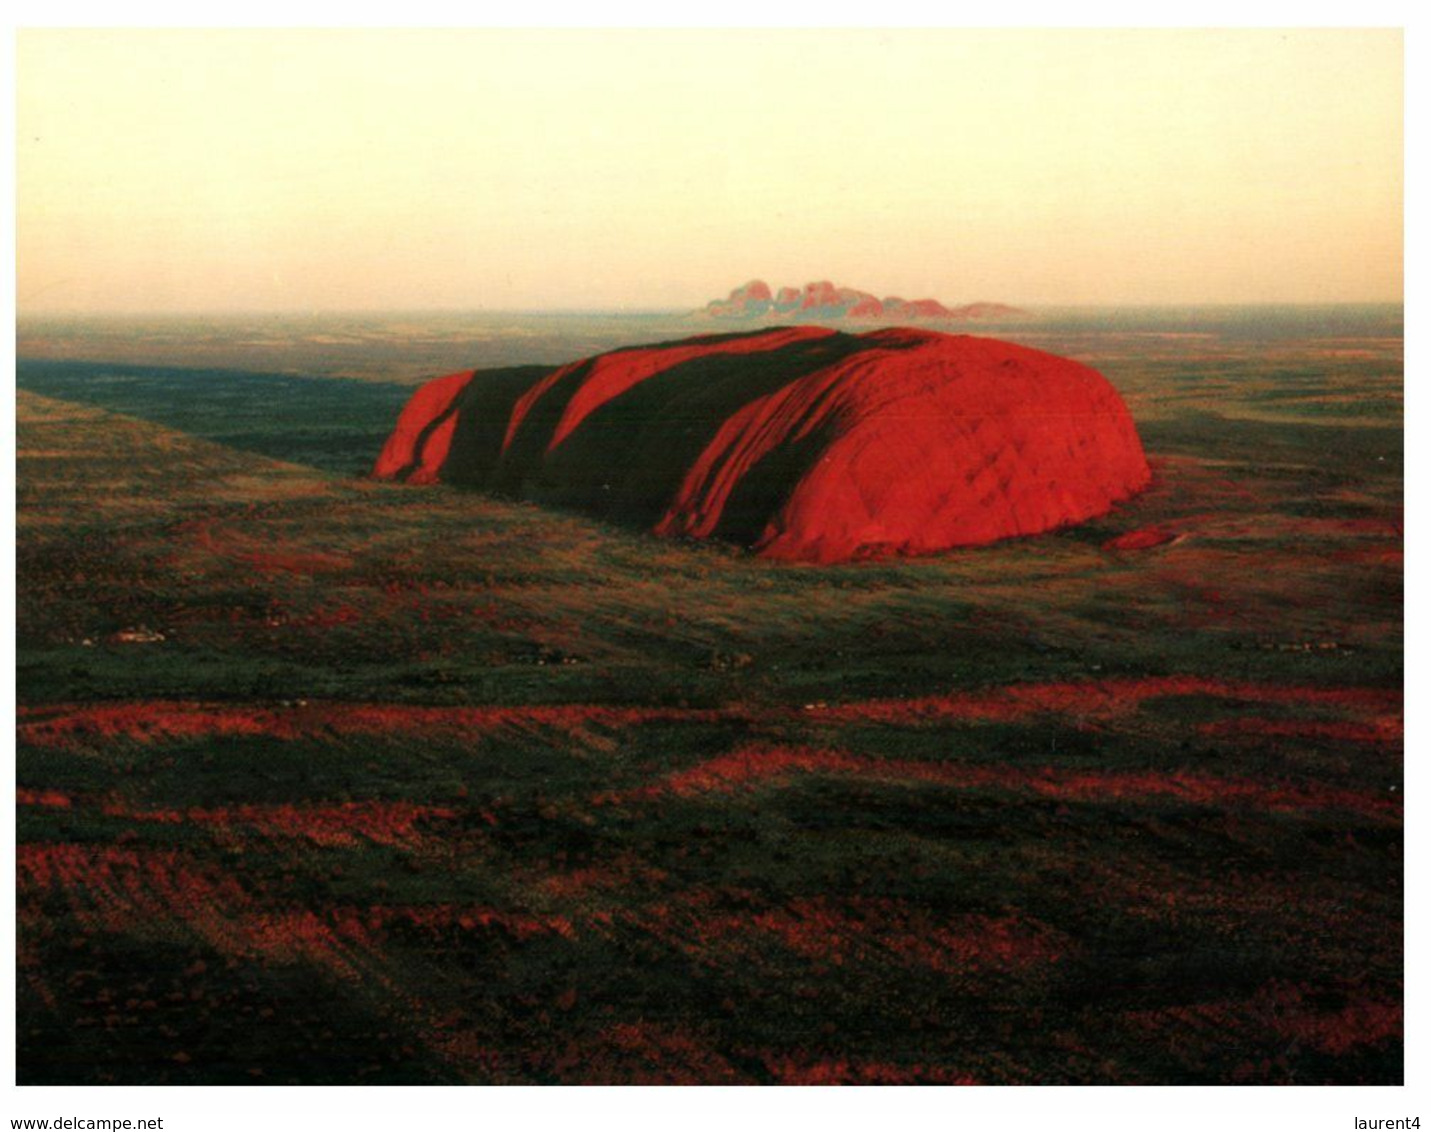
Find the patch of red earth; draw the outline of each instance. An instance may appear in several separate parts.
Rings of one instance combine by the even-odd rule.
[[[1323,1011],[1306,1002],[1298,991],[1281,997],[1281,1002],[1287,1009],[1279,1013],[1277,1029],[1281,1036],[1332,1056],[1340,1056],[1358,1047],[1401,1038],[1403,1033],[1403,1007],[1401,1003],[1357,997],[1338,1010]]]
[[[1118,1019],[1120,1029],[1144,1048],[1162,1051],[1180,1065],[1198,1070],[1201,1076],[1206,1076],[1208,1063],[1224,1055],[1228,1047],[1264,1048],[1269,1038],[1269,1027],[1249,1000],[1222,1001],[1174,1005],[1153,1009],[1123,1012]],[[1269,1062],[1259,1071],[1233,1071],[1233,1076],[1246,1083],[1271,1083],[1285,1079],[1286,1065],[1275,1068]]]
[[[729,1062],[707,1044],[685,1030],[644,1020],[615,1023],[581,1042],[580,1048],[554,1059],[549,1069],[562,1081],[568,1083],[597,1083],[605,1085],[730,1085],[747,1083]]]
[[[124,739],[143,742],[161,742],[203,737],[262,736],[297,737],[285,713],[277,709],[190,704],[165,701],[144,701],[88,707],[51,707],[21,710],[17,731],[20,741],[34,746],[49,747]]]
[[[1356,548],[1331,552],[1327,558],[1336,562],[1394,567],[1400,569],[1404,569],[1404,552],[1400,550],[1390,550],[1374,547]]]
[[[133,701],[116,704],[90,705],[51,705],[41,708],[21,708],[17,732],[21,741],[36,747],[81,746],[116,740],[152,743],[201,738],[259,736],[289,740],[447,732],[463,735],[507,729],[547,728],[572,731],[593,726],[616,729],[652,722],[711,722],[730,717],[730,713],[718,710],[617,707],[578,704],[503,708],[430,707],[420,705],[316,703],[292,706],[248,706],[178,701]]]
[[[17,979],[23,979],[24,983],[49,1011],[56,1012],[60,1011],[60,1000],[38,968],[38,961],[23,958],[23,947],[17,946]]]
[[[136,821],[208,826],[227,834],[256,834],[270,838],[302,840],[324,848],[352,848],[366,841],[395,848],[414,846],[425,838],[421,828],[431,823],[454,820],[458,815],[452,808],[391,801],[377,801],[303,805],[287,804],[157,810],[138,810],[116,801],[105,802],[101,808],[104,815]]]
[[[810,1060],[768,1053],[761,1058],[776,1084],[833,1086],[848,1085],[979,1085],[979,1080],[973,1076],[945,1066],[934,1066],[916,1063],[900,1064],[840,1059]]]
[[[503,1073],[505,1059],[499,1051],[491,1046],[487,1035],[479,1035],[465,1028],[462,1015],[439,1011],[429,1012],[422,1024],[424,1044],[445,1061],[462,1068],[469,1076],[475,1073],[481,1075],[470,1081],[474,1084],[508,1084],[525,1083],[521,1077]]]
[[[580,626],[559,624],[529,616],[513,616],[511,609],[492,603],[478,605],[432,600],[424,586],[405,587],[382,583],[373,586],[390,599],[375,610],[344,603],[328,603],[306,613],[273,598],[262,612],[238,608],[204,611],[205,616],[197,617],[186,611],[178,611],[171,618],[171,623],[224,620],[234,623],[258,621],[269,627],[327,628],[373,621],[447,624],[477,621],[500,632],[527,633],[544,628],[553,633],[580,633]]]
[[[785,778],[797,773],[816,774],[859,774],[867,771],[871,760],[839,752],[807,747],[768,745],[754,745],[741,747],[683,770],[675,772],[650,785],[622,793],[609,793],[598,796],[597,802],[620,802],[628,800],[645,800],[670,795],[686,797],[707,793],[722,793],[736,790],[750,783]]]
[[[239,953],[246,947],[243,933],[231,916],[234,909],[252,910],[253,900],[236,878],[207,871],[189,856],[175,851],[144,850],[118,846],[62,843],[18,844],[16,851],[16,882],[17,902],[51,893],[62,895],[76,921],[86,929],[108,933],[143,932],[174,918],[184,923],[191,931],[225,954]]]
[[[317,628],[329,628],[361,622],[366,618],[363,611],[353,606],[344,604],[338,604],[319,608],[311,613],[298,616],[288,616],[286,624]]]
[[[1324,519],[1306,518],[1295,520],[1298,530],[1319,538],[1325,538],[1349,535],[1401,540],[1404,536],[1404,521],[1400,519],[1360,518]]]
[[[15,953],[16,975],[49,1010],[58,1010],[58,998],[46,977],[47,965],[44,959],[44,945],[53,939],[56,933],[56,924],[41,908],[17,904],[15,911]]]
[[[1179,515],[1176,532],[1170,528],[1145,528],[1149,531],[1166,530],[1178,542],[1188,532],[1196,530],[1205,546],[1215,548],[1221,540],[1253,540],[1269,544],[1278,542],[1314,545],[1318,557],[1329,561],[1397,566],[1403,562],[1402,542],[1405,529],[1401,518],[1307,518],[1267,513],[1263,508],[1255,514],[1239,513],[1235,510]],[[1142,535],[1141,530],[1104,543],[1104,549],[1124,550],[1131,549],[1118,543]],[[1216,572],[1212,565],[1220,560],[1215,555],[1207,560],[1206,573]],[[1196,572],[1202,563],[1191,559],[1185,564]]]
[[[72,800],[70,796],[60,791],[44,789],[39,790],[23,788],[17,788],[16,795],[16,802],[18,806],[32,806],[69,809],[72,805]]]
[[[348,569],[353,564],[351,559],[341,555],[310,551],[285,553],[273,551],[241,551],[233,555],[236,559],[260,573],[290,573],[304,575],[338,572]]]
[[[1386,716],[1366,722],[1246,718],[1211,721],[1199,725],[1199,733],[1213,737],[1285,738],[1293,739],[1324,740],[1375,745],[1393,744],[1402,740],[1403,722],[1399,716]]]
[[[1166,499],[1172,497],[1190,500],[1195,499],[1206,503],[1222,500],[1256,504],[1261,508],[1265,502],[1245,484],[1222,474],[1219,468],[1194,457],[1178,456],[1159,456],[1149,460],[1155,477],[1149,494],[1149,499]],[[1215,519],[1226,516],[1219,511],[1204,517]],[[1185,525],[1194,520],[1193,515],[1178,520]]]
[[[500,931],[517,941],[548,935],[573,940],[577,933],[570,919],[458,904],[371,907],[339,906],[320,911],[270,904],[235,878],[179,851],[68,843],[23,843],[16,847],[17,907],[35,909],[40,901],[59,896],[81,929],[110,934],[145,934],[177,923],[223,955],[277,962],[312,961],[349,979],[374,962],[371,954],[385,935],[400,926],[430,933],[451,931]]]
[[[111,891],[134,890],[130,877],[150,877],[158,888],[177,893],[191,891],[198,896],[209,896],[222,889],[225,897],[242,899],[245,895],[236,882],[225,887],[211,882],[187,866],[188,858],[173,850],[148,850],[108,844],[40,842],[19,844],[16,848],[16,882],[18,891],[33,890],[39,891],[92,888]]]
[[[532,879],[533,887],[545,896],[560,900],[579,900],[600,894],[629,888],[638,884],[650,887],[662,885],[669,876],[665,870],[648,866],[634,856],[623,856],[600,866],[590,866],[562,872],[551,872]]]
[[[732,954],[757,956],[770,941],[815,965],[894,965],[935,971],[952,976],[1022,972],[1055,964],[1071,952],[1074,943],[1047,925],[1018,917],[969,914],[936,915],[898,899],[854,897],[837,900],[822,896],[795,899],[783,905],[733,913],[716,906],[718,897],[708,892],[695,892],[619,915],[622,921],[703,962],[718,952],[727,962]],[[747,893],[745,900],[758,906],[760,897]]]
[[[484,906],[443,903],[436,904],[381,906],[335,910],[333,914],[358,925],[360,930],[367,933],[386,933],[399,926],[434,934],[452,932],[500,931],[518,941],[549,935],[573,941],[578,935],[577,925],[565,916],[541,915],[514,910],[502,910]]]
[[[840,964],[863,955],[885,958],[950,974],[976,969],[1010,971],[1057,962],[1067,953],[1068,943],[1047,928],[1017,918],[965,915],[939,920],[894,900],[860,899],[837,904],[824,898],[798,899],[783,907],[709,925],[713,935],[722,930],[756,930],[776,936],[783,945],[803,958]]]
[[[1045,797],[1087,802],[1132,801],[1166,798],[1187,804],[1217,808],[1233,805],[1284,813],[1324,810],[1341,810],[1369,818],[1399,820],[1403,807],[1401,798],[1332,787],[1296,785],[1214,777],[1184,772],[1070,773],[1046,771],[1026,778],[1012,789],[1025,789]]]
[[[1125,533],[1103,543],[1103,549],[1123,552],[1144,550],[1171,543],[1182,537],[1179,532],[1161,526],[1149,526]]]
[[[1302,950],[1353,937],[1386,953],[1399,952],[1402,943],[1400,920],[1367,917],[1335,884],[1322,885],[1318,878],[1262,871],[1251,859],[1266,835],[1261,822],[1242,822],[1234,816],[1221,824],[1231,846],[1247,846],[1252,852],[1235,854],[1249,864],[1229,864],[1211,876],[1144,857],[1134,860],[1071,859],[1053,852],[1033,854],[1032,867],[1067,876],[1072,898],[1117,909],[1123,917],[1158,924],[1176,931],[1200,930],[1210,924],[1278,922]]]
[[[65,704],[20,708],[17,735],[22,742],[35,747],[82,746],[113,740],[157,742],[228,736],[262,736],[289,740],[441,732],[469,734],[508,729],[548,728],[569,731],[590,727],[617,729],[655,722],[697,723],[794,717],[815,724],[875,723],[917,725],[946,721],[1013,722],[1052,713],[1085,720],[1110,720],[1136,712],[1149,699],[1202,696],[1253,704],[1329,707],[1373,716],[1375,725],[1383,728],[1402,702],[1401,691],[1360,687],[1324,687],[1257,684],[1187,676],[1137,679],[1012,685],[986,690],[907,699],[871,700],[760,714],[738,706],[715,709],[616,707],[587,704],[539,705],[520,707],[440,707],[417,705],[320,702],[291,706],[251,706],[182,701],[133,701],[95,705]],[[803,748],[788,748],[783,756],[764,754],[762,759],[829,759],[828,751],[813,756]]]
[[[1353,997],[1339,1008],[1319,1008],[1304,988],[1273,982],[1245,998],[1169,1006],[1163,1009],[1124,1013],[1122,1023],[1141,1039],[1176,1051],[1187,1064],[1204,1065],[1208,1055],[1232,1045],[1266,1046],[1269,1034],[1290,1053],[1298,1046],[1331,1056],[1342,1056],[1356,1048],[1402,1037],[1404,1008],[1399,1003],[1373,998]],[[1242,1080],[1269,1079],[1288,1068],[1243,1066],[1233,1076]]]
[[[364,935],[353,920],[324,916],[307,909],[285,909],[274,911],[261,911],[243,917],[236,925],[243,955],[261,957],[267,962],[292,964],[302,962],[314,963],[349,981],[357,981],[371,976],[373,943]]]
[[[799,774],[832,774],[898,782],[921,782],[966,789],[994,789],[1066,801],[1099,803],[1167,799],[1190,805],[1218,807],[1240,805],[1288,813],[1329,809],[1344,810],[1368,817],[1395,818],[1403,811],[1400,798],[1323,786],[1262,782],[1179,771],[1157,772],[1076,771],[1057,767],[1030,768],[992,765],[946,764],[875,758],[815,748],[753,745],[745,746],[673,774],[647,786],[622,793],[603,793],[592,799],[595,805],[647,801],[663,797],[735,792],[784,782]]]
[[[1011,722],[1043,714],[1055,713],[1081,718],[1106,719],[1130,714],[1152,699],[1201,696],[1258,704],[1333,706],[1349,710],[1381,713],[1401,708],[1401,691],[1360,687],[1325,687],[1260,684],[1187,676],[1096,681],[1013,685],[982,691],[907,699],[873,700],[811,709],[804,714],[813,721],[837,723],[866,722],[909,724],[945,719]]]
[[[218,557],[233,560],[261,573],[291,573],[305,575],[341,572],[352,568],[353,560],[345,555],[303,548],[286,550],[282,541],[261,539],[226,531],[216,531],[214,521],[206,520],[193,524],[194,542],[200,550]]]

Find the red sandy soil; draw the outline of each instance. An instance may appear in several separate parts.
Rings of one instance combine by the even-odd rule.
[[[472,904],[366,905],[338,904],[317,912],[284,907],[269,890],[245,885],[237,876],[183,851],[108,845],[70,844],[23,844],[17,852],[17,889],[23,896],[57,895],[83,925],[110,931],[136,927],[164,908],[226,955],[294,956],[302,952],[330,961],[347,949],[368,950],[396,929],[439,937],[454,932],[497,932],[517,941],[543,937],[567,939],[609,935],[620,926],[636,924],[698,958],[714,951],[762,948],[772,942],[807,961],[836,966],[868,959],[956,974],[1015,971],[1058,963],[1075,945],[1046,924],[1007,915],[937,915],[898,899],[809,897],[747,915],[714,910],[711,893],[691,892],[671,900],[633,906],[591,906],[576,918]]]
[[[262,574],[286,573],[300,575],[314,575],[344,571],[352,567],[353,560],[345,555],[315,550],[272,539],[261,540],[230,529],[218,527],[213,520],[201,520],[186,524],[181,528],[192,532],[194,546],[207,553],[232,560]],[[251,509],[251,517],[257,517],[257,509]]]
[[[1016,767],[873,758],[818,747],[757,743],[739,747],[630,791],[601,793],[592,799],[595,804],[621,804],[735,791],[783,782],[798,774],[821,774],[937,784],[966,789],[994,789],[1067,801],[1094,801],[1166,799],[1191,805],[1246,804],[1274,812],[1339,809],[1373,819],[1401,813],[1401,799],[1376,792],[1237,778],[1196,772],[1078,771],[1053,767]],[[107,799],[98,805],[105,815],[140,822],[203,825],[219,831],[232,830],[329,846],[353,846],[364,840],[391,846],[417,844],[428,825],[456,819],[453,808],[396,801],[297,805],[246,805],[214,808],[140,809]],[[16,798],[19,805],[70,809],[78,801],[60,792],[21,790]],[[1316,735],[1354,741],[1386,741],[1385,733],[1355,730],[1352,725],[1328,723]],[[557,882],[574,888],[601,887],[603,877],[567,877]],[[1299,734],[1310,725],[1299,723],[1293,733]]]
[[[660,721],[715,721],[727,714],[716,710],[565,705],[486,708],[434,707],[399,704],[317,703],[289,706],[257,706],[171,701],[142,701],[103,705],[59,705],[21,710],[19,733],[23,741],[34,746],[83,745],[121,739],[142,743],[222,736],[261,736],[283,739],[386,735],[441,730],[467,735],[504,728],[550,728],[567,731],[588,726],[621,727]]]
[[[911,1084],[940,1085],[976,1085],[980,1083],[977,1078],[945,1066],[929,1066],[916,1063],[897,1065],[870,1061],[828,1060],[802,1061],[783,1056],[768,1058],[764,1064],[779,1085],[906,1085]]]
[[[1051,767],[1017,767],[870,758],[840,751],[806,747],[752,745],[732,751],[671,775],[651,785],[622,794],[603,794],[596,801],[618,803],[711,793],[724,793],[783,781],[800,772],[941,784],[964,789],[991,789],[1028,794],[1068,802],[1164,799],[1190,805],[1226,806],[1247,805],[1266,811],[1292,813],[1307,810],[1344,810],[1367,818],[1394,817],[1403,811],[1399,797],[1372,792],[1254,780],[1190,772],[1080,771]]]
[[[1152,526],[1131,531],[1106,541],[1103,545],[1104,549],[1119,551],[1133,551],[1149,549],[1172,542],[1180,537],[1178,533],[1167,528]]]
[[[1071,944],[1045,926],[1015,917],[972,914],[933,917],[916,911],[903,901],[860,897],[839,901],[822,896],[796,899],[786,906],[756,913],[701,917],[694,936],[707,946],[729,936],[743,937],[753,933],[773,936],[785,947],[808,961],[840,965],[855,958],[860,952],[878,948],[886,961],[951,973],[984,970],[1010,971],[1059,961],[1068,951]]]
[[[1371,744],[1389,744],[1399,741],[1403,734],[1400,716],[1386,716],[1366,722],[1323,720],[1302,720],[1247,718],[1220,720],[1199,725],[1199,734],[1220,737],[1239,737],[1305,739]]]
[[[245,886],[237,876],[180,851],[79,844],[24,844],[17,848],[16,891],[27,896],[54,894],[66,902],[77,921],[93,931],[142,931],[146,925],[176,919],[226,957],[257,957],[285,963],[303,958],[352,979],[377,939],[396,927],[437,934],[452,930],[499,932],[517,941],[545,935],[573,938],[576,930],[566,918],[474,906],[439,904],[401,907],[337,905],[318,912],[273,904],[272,894]]]
[[[499,707],[454,707],[317,701],[303,704],[239,705],[185,701],[148,700],[100,704],[60,704],[18,708],[17,738],[34,747],[84,746],[116,739],[143,742],[216,736],[262,736],[285,739],[373,736],[444,730],[468,734],[505,728],[579,729],[590,726],[618,728],[656,722],[711,722],[728,719],[779,720],[793,714],[813,724],[863,722],[914,726],[946,720],[1013,722],[1055,712],[1090,721],[1118,718],[1136,711],[1148,700],[1170,697],[1213,697],[1250,705],[1329,707],[1364,716],[1361,726],[1340,736],[1355,740],[1400,737],[1402,697],[1398,691],[1372,688],[1269,684],[1173,676],[1092,681],[1013,684],[987,690],[934,696],[809,705],[795,714],[787,709],[646,707],[570,704]],[[1278,723],[1245,721],[1235,725],[1244,734],[1266,724],[1275,734]]]
[[[777,482],[762,481],[761,504],[768,516],[753,548],[769,558],[826,563],[893,554],[922,554],[1048,531],[1103,514],[1149,485],[1151,474],[1130,415],[1115,389],[1095,371],[1072,361],[996,340],[909,329],[885,329],[857,337],[857,347],[794,379],[776,376],[725,420],[695,420],[710,439],[671,489],[670,502],[652,528],[659,535],[706,538],[718,534],[731,499],[757,474],[788,467]],[[533,382],[512,407],[501,450],[479,466],[549,457],[601,407],[694,359],[728,358],[733,373],[753,354],[804,350],[834,332],[809,327],[619,351],[563,367]],[[423,483],[441,478],[462,408],[462,392],[482,378],[466,372],[439,379],[417,391],[374,468],[375,477]],[[520,469],[538,477],[606,475],[628,467],[636,440],[628,432],[579,467]],[[536,458],[512,445],[524,424],[549,429]],[[535,407],[577,381],[554,425],[534,416]],[[666,393],[671,403],[698,402],[702,386],[689,382]]]
[[[396,801],[376,801],[324,804],[238,805],[229,807],[144,810],[108,800],[99,807],[106,816],[124,818],[128,821],[203,825],[220,832],[235,831],[248,835],[304,841],[323,847],[351,847],[367,841],[392,847],[413,846],[422,840],[420,826],[435,821],[452,821],[459,815],[451,808]]]
[[[1333,706],[1346,710],[1381,713],[1399,713],[1403,699],[1399,691],[1359,687],[1331,687],[1255,683],[1190,676],[1173,676],[1056,683],[1012,684],[982,692],[967,692],[921,698],[859,701],[840,705],[816,706],[806,716],[833,722],[867,721],[899,724],[950,718],[1010,722],[1042,713],[1059,712],[1086,719],[1115,718],[1136,711],[1144,701],[1163,697],[1206,696],[1252,704],[1307,705]]]
[[[1300,986],[1273,981],[1245,1000],[1217,1000],[1147,1012],[1127,1012],[1121,1021],[1135,1032],[1144,1032],[1150,1039],[1174,1027],[1185,1035],[1182,1044],[1184,1053],[1195,1057],[1210,1048],[1245,1039],[1247,1030],[1258,1027],[1275,1035],[1289,1048],[1308,1047],[1326,1055],[1339,1056],[1356,1047],[1400,1035],[1404,1017],[1401,1004],[1350,993],[1348,1004],[1336,1011],[1315,1005]],[[1252,1080],[1266,1075],[1267,1067],[1248,1064],[1233,1072],[1234,1079]]]

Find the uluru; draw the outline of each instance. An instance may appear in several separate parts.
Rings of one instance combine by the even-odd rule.
[[[1045,532],[1102,515],[1149,484],[1150,470],[1128,408],[1106,377],[1078,362],[998,339],[894,327],[853,335],[816,325],[700,337],[614,351],[556,368],[525,367],[455,373],[424,384],[407,403],[373,470],[378,479],[468,486],[587,513],[670,537],[715,538],[739,543],[770,559],[823,563],[890,555],[919,555]]]

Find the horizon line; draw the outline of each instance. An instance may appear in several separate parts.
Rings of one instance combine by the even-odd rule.
[[[37,318],[125,318],[269,316],[304,317],[401,315],[536,315],[697,316],[705,314],[705,307],[592,307],[570,306],[532,307],[374,307],[292,308],[258,307],[160,309],[61,309],[15,310],[16,321]],[[1404,310],[1405,298],[1388,299],[1293,300],[1267,299],[1244,301],[1045,302],[1017,304],[999,301],[1020,311],[1031,313],[1082,310],[1191,310],[1287,307],[1314,309],[1346,307],[1399,307]],[[729,322],[758,321],[767,316],[716,318],[712,320]],[[984,320],[924,320],[920,321],[1002,321],[995,318]]]

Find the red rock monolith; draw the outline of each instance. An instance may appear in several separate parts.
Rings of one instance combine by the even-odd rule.
[[[1133,421],[1116,389],[1097,371],[1068,359],[994,339],[896,327],[855,336],[804,325],[620,350],[523,379],[514,370],[455,374],[423,385],[403,413],[373,473],[382,479],[469,484],[635,524],[662,536],[734,539],[769,558],[823,563],[894,554],[924,554],[1049,531],[1103,514],[1147,485],[1151,476]]]

